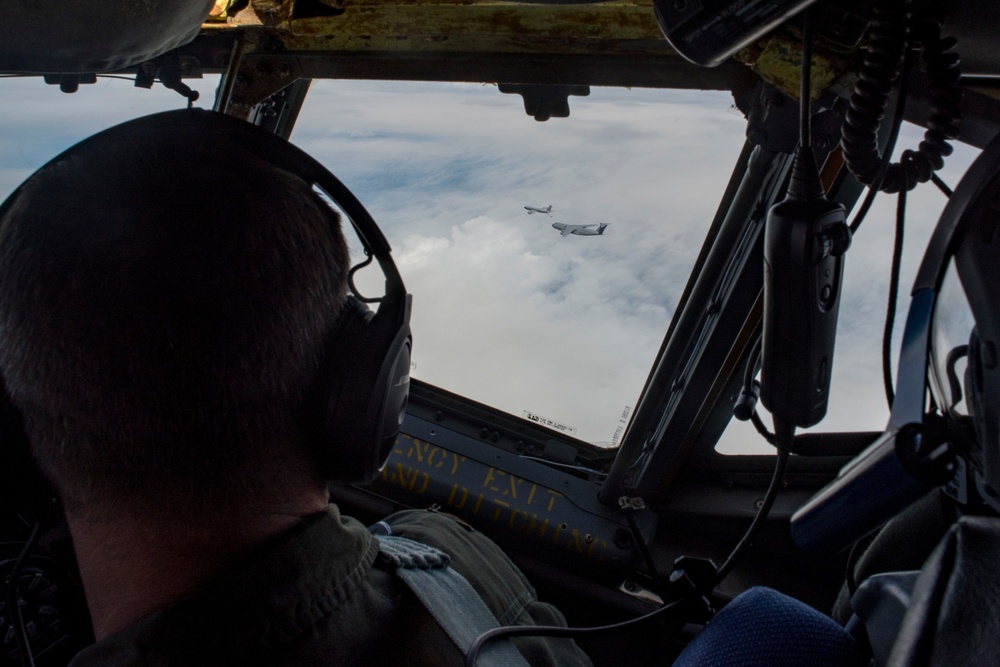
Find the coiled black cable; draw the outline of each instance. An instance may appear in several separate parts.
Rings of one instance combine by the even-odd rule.
[[[917,184],[931,180],[933,172],[943,167],[944,160],[953,150],[948,140],[958,137],[961,117],[960,62],[958,55],[949,51],[956,43],[955,38],[941,38],[939,23],[932,19],[922,20],[910,36],[910,0],[880,0],[873,8],[873,16],[868,35],[868,52],[863,62],[855,89],[851,97],[842,132],[842,146],[847,166],[862,183],[890,193],[913,189]],[[906,150],[900,163],[884,164],[877,145],[877,131],[885,110],[893,83],[899,76],[905,54],[911,42],[919,42],[923,48],[923,60],[930,85],[931,111],[923,140],[916,151]]]
[[[863,184],[872,185],[880,176],[881,157],[879,153],[877,132],[885,111],[892,85],[900,73],[909,35],[910,14],[908,0],[881,0],[874,5],[872,18],[868,32],[868,51],[863,60],[858,79],[850,99],[842,131],[842,146],[846,163],[850,169]]]

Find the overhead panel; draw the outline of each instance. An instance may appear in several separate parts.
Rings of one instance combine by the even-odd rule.
[[[243,56],[249,58],[279,55],[296,59],[297,74],[310,78],[369,78],[520,83],[549,83],[730,89],[754,77],[745,66],[734,62],[712,69],[699,68],[681,59],[665,41],[656,22],[650,0],[618,0],[576,4],[533,2],[497,2],[490,0],[344,0],[342,8],[333,3],[308,3],[319,14],[304,16],[305,3],[264,3],[274,11],[262,12],[260,1],[234,12],[232,6],[218,7],[212,20],[204,25],[202,44],[224,41],[221,36],[240,35],[252,45]]]

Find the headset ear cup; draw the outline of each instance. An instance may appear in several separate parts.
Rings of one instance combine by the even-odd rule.
[[[274,166],[295,176],[332,201],[356,232],[371,260],[376,260],[386,279],[386,294],[375,315],[361,301],[351,298],[342,317],[343,325],[330,341],[326,360],[318,375],[314,392],[308,426],[313,433],[320,431],[314,452],[324,474],[333,479],[359,481],[370,480],[378,473],[393,445],[408,394],[411,335],[409,325],[410,297],[392,260],[390,246],[374,220],[350,190],[318,162],[287,141],[247,122],[215,112],[190,109],[165,112],[129,121],[95,134],[50,160],[44,169],[72,158],[77,152],[99,149],[111,138],[169,131],[192,140],[210,136],[222,146],[237,146],[246,153],[263,157]],[[0,500],[16,496],[27,482],[36,492],[45,487],[41,474],[27,472],[33,468],[23,429],[11,429],[21,435],[5,436],[0,423]],[[18,198],[24,184],[0,206],[0,214]],[[13,465],[12,455],[22,452],[24,464]],[[6,408],[0,418],[8,422]],[[16,409],[11,416],[17,421]]]
[[[401,304],[383,302],[377,315],[373,315],[365,304],[352,297],[346,305],[341,324],[328,352],[329,363],[325,375],[329,378],[322,434],[315,450],[321,471],[328,480],[358,483],[369,483],[382,468],[395,442],[408,399],[410,356],[412,341],[409,325],[409,295],[405,295]]]

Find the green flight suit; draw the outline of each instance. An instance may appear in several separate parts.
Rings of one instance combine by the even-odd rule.
[[[156,613],[78,653],[70,667],[142,665],[266,665],[270,666],[367,665],[384,667],[465,665],[463,656],[415,597],[393,573],[376,566],[377,541],[359,521],[341,515],[334,505],[253,554],[181,603]],[[472,584],[501,624],[566,625],[559,610],[536,599],[535,592],[523,575],[492,541],[451,517],[436,512],[411,510],[387,518],[394,534],[437,547],[452,557],[451,565]],[[569,640],[528,637],[513,640],[530,665],[591,665],[589,659]]]

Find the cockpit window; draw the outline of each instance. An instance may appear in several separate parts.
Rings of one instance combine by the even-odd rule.
[[[389,239],[407,287],[414,295],[413,326],[415,334],[412,374],[416,378],[573,437],[606,446],[616,446],[632,412],[743,143],[745,123],[728,93],[593,88],[588,97],[570,97],[570,117],[540,122],[525,114],[520,96],[502,94],[493,85],[315,81],[291,139],[330,168],[364,202]],[[378,292],[378,271],[359,272],[358,288]]]
[[[894,228],[898,200],[896,195],[880,193],[847,252],[829,403],[826,417],[818,425],[801,431],[825,432],[883,431],[890,415],[882,375],[882,342],[886,313]],[[892,345],[893,382],[896,381],[899,350],[914,278],[930,236],[947,201],[946,197],[929,182],[907,194],[903,258]],[[751,424],[733,419],[715,447],[722,454],[773,454],[776,450],[759,436]],[[958,144],[940,174],[943,180],[953,187],[980,151],[965,144]],[[903,127],[897,146],[915,146],[922,138],[923,130],[907,123]],[[759,402],[758,411],[770,429],[771,417]]]
[[[338,175],[367,206],[387,236],[414,302],[415,342],[412,373],[416,378],[573,437],[604,446],[619,444],[743,143],[745,122],[728,92],[592,88],[589,95],[570,97],[570,117],[538,122],[525,113],[521,96],[500,93],[496,85],[325,80],[314,81],[290,139]],[[83,138],[126,119],[186,105],[184,98],[157,85],[151,90],[136,89],[131,81],[105,77],[69,96],[33,77],[6,79],[5,131],[0,137],[0,197],[4,197],[42,163]],[[218,76],[188,82],[201,93],[199,106],[211,107]],[[358,288],[375,295],[381,288],[378,271],[360,271]]]
[[[136,117],[186,106],[186,100],[174,92],[157,85],[148,90],[135,87],[133,77],[111,75],[98,77],[96,83],[81,85],[78,92],[71,94],[61,93],[58,86],[45,84],[40,76],[0,76],[4,88],[3,123],[0,133],[0,202],[32,173],[54,156],[83,139],[99,131]],[[208,76],[203,79],[184,79],[189,85],[200,92],[200,106],[210,107],[218,77]]]
[[[953,262],[947,271],[936,300],[932,328],[931,351],[931,375],[936,403],[942,410],[956,415],[969,416],[965,401],[965,375],[970,337],[975,321],[965,293]]]
[[[290,138],[337,174],[369,209],[387,235],[414,302],[415,342],[412,373],[418,379],[573,437],[606,447],[619,444],[743,143],[745,121],[727,92],[592,88],[589,95],[570,97],[570,117],[539,122],[524,113],[522,97],[500,93],[495,85],[327,80],[314,82]],[[817,430],[881,430],[888,414],[882,393],[880,350],[895,198],[882,194],[849,251],[829,413]],[[5,196],[37,167],[76,141],[125,119],[185,105],[184,99],[161,87],[140,91],[129,82],[103,78],[69,96],[35,78],[6,79],[5,132],[0,137],[0,195]],[[925,240],[945,201],[929,184],[910,194],[904,262],[895,339],[898,343],[908,301],[908,286]],[[733,422],[718,447],[725,453],[771,452],[749,424]],[[954,183],[975,152],[960,145],[941,174]],[[360,271],[357,284],[363,292],[375,294],[382,288],[378,271]],[[210,107],[218,77],[190,82],[201,92],[201,105]],[[919,132],[907,126],[899,146],[919,142]]]

